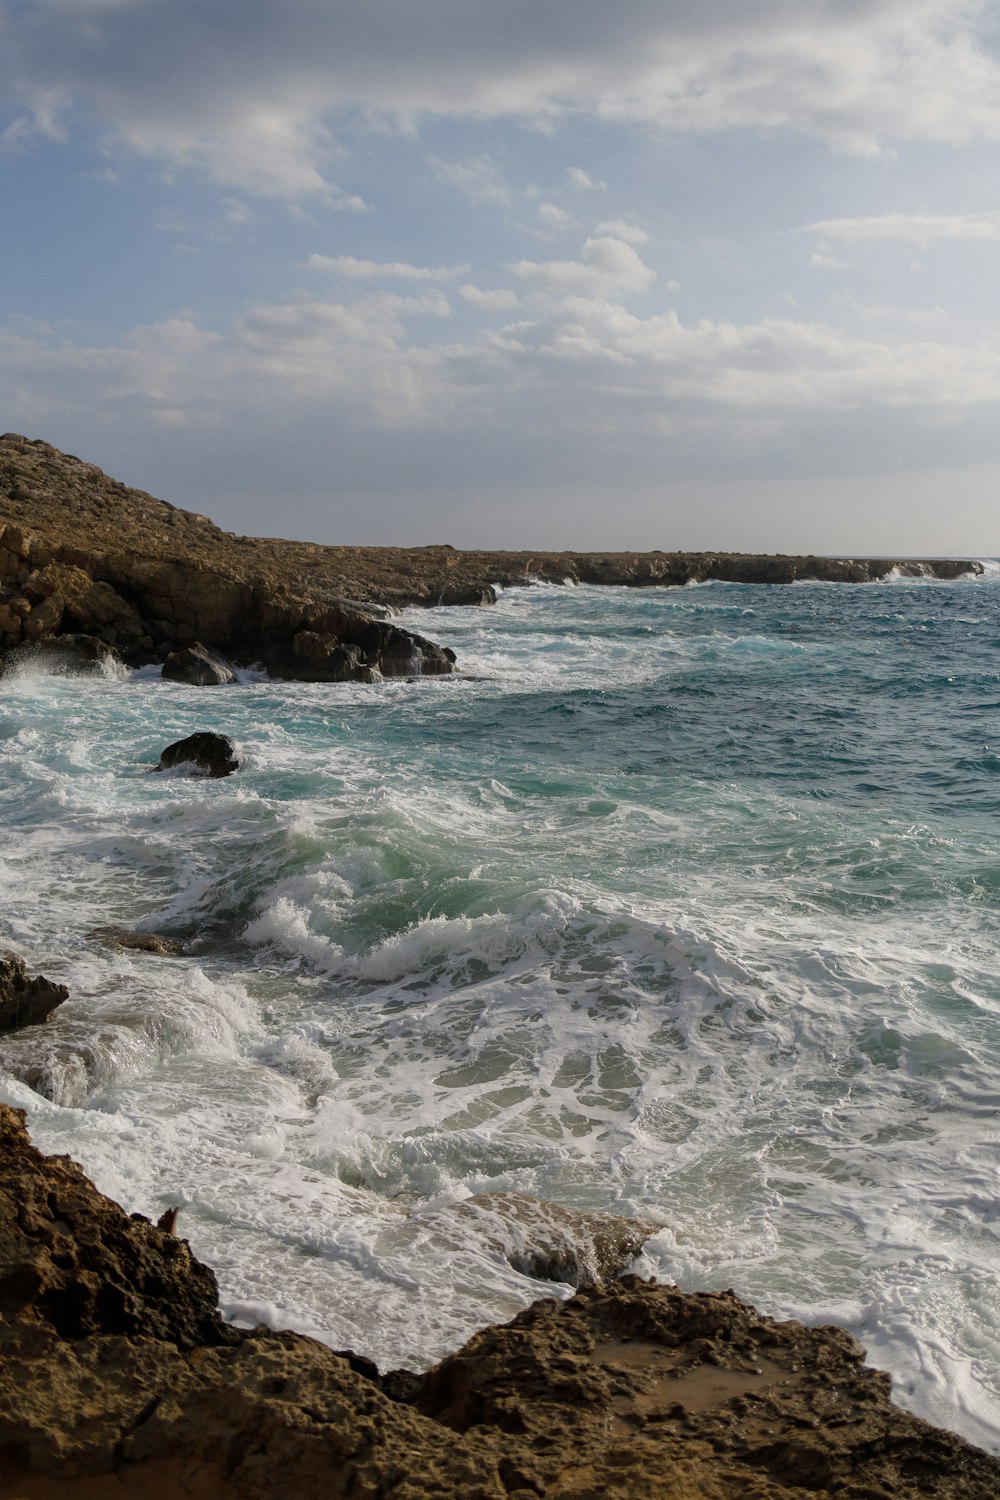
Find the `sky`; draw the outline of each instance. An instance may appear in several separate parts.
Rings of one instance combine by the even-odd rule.
[[[1000,0],[484,0],[0,0],[0,428],[52,441],[123,480],[241,532],[348,543],[560,548],[714,548],[770,552],[995,555],[1000,542]]]

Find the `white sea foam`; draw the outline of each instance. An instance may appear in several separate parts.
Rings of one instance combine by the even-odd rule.
[[[996,642],[989,581],[972,604],[950,590],[652,591],[637,597],[591,587],[506,589],[494,609],[439,610],[406,618],[484,677],[380,688],[272,683],[258,676],[210,702],[210,723],[247,749],[239,778],[215,783],[148,775],[163,745],[208,724],[209,698],[144,674],[82,694],[70,680],[16,682],[0,701],[1,937],[73,995],[46,1025],[2,1042],[2,1095],[28,1107],[39,1144],[72,1153],[126,1207],[153,1215],[180,1201],[183,1233],[215,1268],[231,1315],[298,1327],[392,1365],[424,1364],[540,1292],[468,1223],[435,1217],[450,1201],[493,1188],[648,1216],[662,1225],[638,1266],[689,1286],[732,1285],[773,1313],[846,1322],[895,1375],[901,1401],[989,1446],[1000,1446],[995,1126],[998,1068],[995,912],[1000,883],[991,829],[988,715],[996,664],[967,641]],[[91,931],[109,922],[175,934],[192,950],[182,960],[108,949]]]

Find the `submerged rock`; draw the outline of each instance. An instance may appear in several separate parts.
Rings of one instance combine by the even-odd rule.
[[[502,1255],[514,1269],[527,1277],[579,1287],[613,1279],[624,1272],[639,1253],[643,1244],[657,1229],[658,1225],[608,1213],[578,1211],[519,1192],[482,1193],[417,1216],[419,1225],[445,1231],[461,1226],[464,1232],[472,1231],[481,1241]]]
[[[226,777],[240,768],[233,741],[228,737],[215,732],[201,731],[193,734],[166,747],[161,753],[157,770],[161,771],[189,765],[196,773],[212,778]]]
[[[65,986],[51,981],[41,975],[31,978],[27,975],[25,963],[17,954],[0,952],[0,1032],[10,1032],[41,1023],[68,998],[69,992]]]
[[[163,664],[162,677],[195,686],[226,685],[236,683],[236,676],[231,664],[219,653],[197,641],[193,646],[169,654]]]
[[[108,947],[139,951],[160,956],[178,956],[186,953],[185,945],[178,940],[158,933],[131,929],[115,925],[106,925],[94,928],[89,932],[88,936]]]

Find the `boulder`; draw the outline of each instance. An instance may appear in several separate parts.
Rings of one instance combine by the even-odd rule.
[[[226,777],[240,768],[233,741],[229,737],[210,731],[200,731],[166,747],[161,753],[157,770],[161,771],[181,767],[190,767],[195,773],[214,778]]]
[[[199,641],[192,646],[169,654],[163,664],[162,677],[190,685],[200,686],[233,684],[237,679],[231,665],[222,655]]]
[[[25,962],[13,952],[0,953],[0,1032],[10,1032],[41,1023],[68,998],[69,992],[65,986],[50,981],[42,975],[31,978],[27,975]]]

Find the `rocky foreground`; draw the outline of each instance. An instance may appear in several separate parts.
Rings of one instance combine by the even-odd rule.
[[[801,1500],[823,1494],[859,1500],[985,1500],[1000,1493],[1000,1461],[892,1406],[887,1375],[864,1368],[862,1348],[843,1330],[771,1322],[726,1292],[689,1295],[629,1277],[613,1285],[587,1287],[567,1302],[543,1299],[505,1326],[486,1330],[421,1378],[397,1371],[382,1377],[368,1362],[293,1333],[236,1330],[218,1317],[215,1280],[182,1240],[101,1196],[69,1158],[45,1158],[29,1144],[21,1111],[0,1107],[0,1500],[125,1496],[319,1500],[417,1500],[431,1496],[463,1500],[530,1500],[539,1495],[595,1500]]]
[[[130,666],[162,662],[201,645],[243,666],[262,662],[276,676],[327,682],[452,673],[455,654],[386,620],[386,606],[491,603],[496,587],[544,581],[633,586],[670,586],[711,579],[779,584],[808,579],[857,583],[883,578],[890,572],[951,578],[983,570],[971,561],[862,559],[675,552],[617,553],[459,551],[448,545],[408,548],[324,546],[226,534],[204,516],[184,511],[109,478],[100,470],[41,441],[8,433],[0,439],[0,652],[30,646],[62,636],[81,636],[117,650]],[[186,680],[226,681],[224,676]]]

